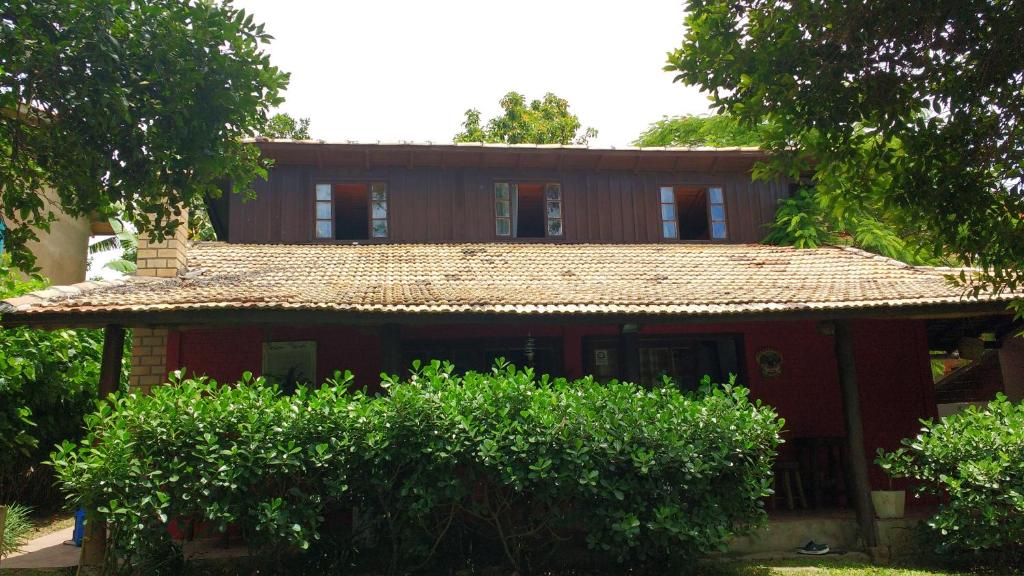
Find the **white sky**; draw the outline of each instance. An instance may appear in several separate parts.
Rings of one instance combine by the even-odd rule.
[[[567,100],[584,125],[596,127],[600,133],[591,145],[628,146],[648,124],[665,115],[707,112],[707,100],[694,89],[672,82],[672,74],[662,70],[668,52],[680,44],[683,37],[683,9],[682,0],[635,0],[627,3],[602,0],[522,0],[502,3],[484,0],[235,0],[235,6],[246,9],[276,38],[269,47],[272,63],[293,74],[282,111],[311,119],[311,136],[327,140],[392,141],[401,140],[449,142],[461,126],[465,109],[478,107],[487,119],[499,111],[498,99],[512,89],[533,100],[550,91]]]
[[[476,0],[235,0],[235,5],[250,12],[276,39],[268,46],[272,63],[293,75],[281,111],[311,119],[311,137],[328,140],[449,142],[461,128],[466,108],[480,108],[486,120],[499,112],[499,98],[513,89],[533,100],[550,91],[566,99],[584,124],[600,131],[592,146],[627,146],[652,122],[666,115],[707,113],[707,99],[695,89],[672,82],[672,74],[662,70],[668,52],[680,44],[684,34],[682,0],[635,0],[627,3],[602,0],[520,0],[510,3]],[[102,267],[120,251],[94,255],[88,276],[117,277],[121,274]]]

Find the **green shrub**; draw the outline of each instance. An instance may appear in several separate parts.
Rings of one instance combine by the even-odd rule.
[[[913,439],[904,439],[902,448],[887,454],[879,451],[878,463],[894,477],[908,478],[920,483],[916,488],[919,493],[938,496],[942,502],[938,513],[928,521],[946,551],[994,551],[1020,559],[1024,556],[1024,429],[1024,404],[1013,404],[1001,394],[983,409],[971,406],[964,411],[937,421],[925,421],[921,433]]]
[[[4,527],[3,538],[0,542],[0,558],[4,558],[20,551],[22,546],[27,542],[27,536],[33,527],[30,517],[31,508],[17,504],[8,505]]]
[[[0,329],[0,503],[25,502],[38,506],[46,506],[60,501],[60,495],[53,487],[52,469],[42,465],[55,444],[65,440],[78,440],[84,432],[83,416],[95,408],[102,350],[103,334],[102,330],[44,330],[17,327]],[[18,272],[9,266],[9,257],[3,254],[0,258],[0,299],[15,296],[46,286],[42,279],[22,280]],[[127,366],[121,378],[127,380]]]
[[[770,493],[771,467],[782,423],[771,409],[749,401],[744,388],[706,383],[704,393],[688,395],[669,387],[648,390],[631,384],[539,378],[530,371],[502,365],[489,373],[456,374],[451,365],[416,366],[408,381],[384,381],[388,393],[377,397],[349,389],[350,375],[289,396],[249,375],[233,387],[205,379],[175,380],[147,396],[122,396],[88,419],[89,434],[78,446],[66,442],[51,458],[71,499],[95,509],[113,523],[112,533],[123,555],[167,541],[165,523],[180,518],[211,522],[221,530],[235,524],[255,546],[280,551],[324,546],[316,541],[331,531],[331,546],[360,550],[357,560],[394,573],[414,570],[440,558],[479,563],[504,561],[523,573],[534,572],[576,546],[589,548],[589,555],[637,564],[685,561],[723,547],[730,536],[763,520],[762,499]],[[355,508],[350,528],[342,517]]]

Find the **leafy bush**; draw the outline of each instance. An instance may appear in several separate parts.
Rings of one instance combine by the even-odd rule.
[[[26,543],[28,534],[33,528],[30,518],[31,508],[18,504],[8,505],[4,527],[3,538],[0,542],[0,558],[9,556],[20,551],[22,546]]]
[[[60,498],[53,488],[52,470],[42,465],[55,444],[67,439],[76,440],[84,433],[83,416],[94,409],[102,352],[103,332],[98,330],[38,330],[27,328],[0,328],[0,502],[30,502],[36,505],[47,505]],[[9,264],[9,257],[5,255],[0,258],[0,298],[13,297],[45,286],[45,281],[37,277],[25,281]],[[127,379],[127,365],[122,376]]]
[[[651,390],[624,383],[601,385],[588,378],[570,382],[504,366],[487,373],[455,374],[452,366],[437,363],[415,368],[408,381],[385,381],[386,396],[348,390],[350,374],[286,397],[278,389],[248,375],[233,387],[202,378],[175,381],[147,396],[120,396],[88,418],[89,433],[78,446],[66,442],[52,457],[61,481],[73,500],[95,509],[113,523],[114,540],[124,554],[167,541],[166,526],[177,519],[210,522],[222,531],[234,524],[256,547],[278,551],[308,547],[329,532],[345,549],[359,548],[361,561],[378,559],[390,573],[414,570],[440,557],[492,563],[496,556],[524,573],[540,570],[552,556],[585,546],[602,558],[639,563],[686,561],[724,546],[729,537],[763,520],[762,498],[770,493],[771,467],[782,423],[771,409],[749,401],[746,390],[733,385],[707,386],[701,395],[687,395],[668,387]]]
[[[939,511],[929,522],[946,551],[994,551],[1021,560],[1024,556],[1024,430],[1024,404],[1013,404],[1001,394],[983,409],[972,406],[961,412],[935,422],[926,421],[918,437],[903,440],[903,448],[887,454],[879,451],[878,463],[894,477],[909,478],[919,482],[918,493],[938,495],[942,501]]]

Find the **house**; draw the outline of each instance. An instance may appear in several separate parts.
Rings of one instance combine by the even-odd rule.
[[[208,203],[219,241],[190,244],[181,234],[160,243],[140,241],[137,278],[47,290],[3,303],[3,323],[42,326],[107,326],[108,348],[104,385],[112,387],[124,327],[133,328],[132,386],[143,391],[164,382],[168,371],[182,367],[230,382],[247,370],[277,378],[286,386],[300,380],[320,381],[337,369],[353,370],[357,384],[374,389],[380,372],[401,373],[413,359],[448,358],[464,369],[487,369],[497,357],[565,377],[621,378],[655,385],[667,377],[680,387],[693,387],[705,373],[720,381],[732,374],[785,417],[788,443],[782,459],[799,463],[813,502],[856,509],[864,543],[878,542],[868,491],[889,485],[881,470],[868,464],[876,448],[892,448],[919,429],[919,419],[937,415],[928,350],[951,350],[960,337],[986,332],[1008,333],[1014,325],[1004,306],[1012,293],[969,299],[946,279],[953,270],[911,266],[849,247],[798,249],[759,244],[779,202],[790,193],[787,181],[751,181],[751,169],[766,156],[758,149],[594,149],[576,146],[323,143],[261,140],[255,144],[275,163],[266,180],[255,183],[253,199],[227,194]]]
[[[36,258],[36,265],[40,274],[55,285],[64,285],[82,282],[86,279],[89,241],[91,236],[114,234],[109,223],[98,218],[72,217],[63,211],[52,190],[43,190],[40,194],[43,204],[43,210],[51,211],[55,218],[48,231],[35,230],[38,239],[28,243],[26,247]],[[0,230],[5,229],[8,224],[0,220]],[[3,249],[3,242],[0,240],[0,253]]]

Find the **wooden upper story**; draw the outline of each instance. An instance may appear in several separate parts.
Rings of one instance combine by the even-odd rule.
[[[444,145],[428,144],[337,144],[317,142],[259,141],[259,147],[274,163],[266,179],[254,183],[255,199],[229,193],[209,203],[211,216],[220,238],[237,243],[380,243],[491,242],[497,241],[599,243],[714,242],[744,243],[761,241],[780,201],[789,195],[786,181],[751,181],[751,169],[766,156],[757,149],[597,149],[569,146]]]

